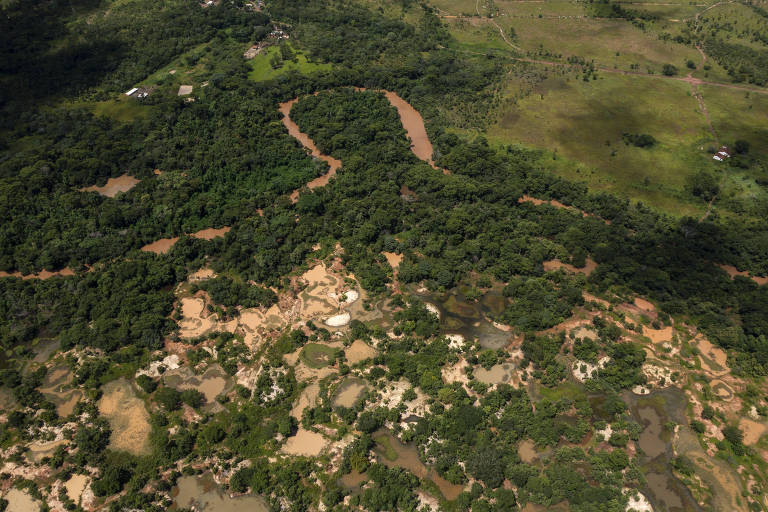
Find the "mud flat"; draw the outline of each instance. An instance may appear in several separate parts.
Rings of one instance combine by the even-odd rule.
[[[188,508],[194,510],[206,512],[240,512],[244,511],[263,512],[268,512],[269,508],[263,497],[252,495],[240,496],[233,498],[229,496],[214,482],[212,474],[208,473],[200,477],[192,476],[183,476],[178,479],[177,486],[173,491],[175,508]]]
[[[320,387],[318,383],[315,382],[306,387],[302,392],[291,410],[290,415],[300,421],[304,410],[309,407],[313,407],[316,405],[318,396],[320,391]]]
[[[112,430],[110,438],[110,447],[114,450],[120,450],[139,455],[149,453],[149,436],[151,428],[149,422],[149,416],[143,401],[137,398],[131,385],[126,379],[122,378],[108,383],[103,386],[103,395],[98,404],[99,412],[106,417]]]
[[[29,450],[26,454],[27,458],[34,463],[38,463],[42,461],[43,458],[52,456],[58,446],[66,445],[69,441],[65,439],[62,439],[57,441],[41,442],[34,442],[29,445]]]
[[[535,449],[535,443],[531,440],[526,439],[521,442],[518,446],[518,454],[522,461],[526,463],[532,463],[539,457]]]
[[[104,186],[99,187],[95,185],[79,189],[82,192],[95,192],[103,196],[113,198],[119,193],[127,192],[141,181],[127,174],[124,174],[116,178],[109,178]]]
[[[477,380],[485,384],[491,385],[505,383],[511,384],[517,368],[516,364],[508,363],[504,363],[502,364],[496,364],[488,370],[484,368],[480,367],[474,371],[474,375]]]
[[[328,442],[321,434],[299,427],[296,435],[288,438],[282,450],[285,454],[304,456],[318,456],[326,446]]]
[[[367,388],[365,382],[356,378],[350,378],[340,384],[333,398],[333,404],[336,408],[340,406],[349,408],[354,406],[361,397],[363,393]]]

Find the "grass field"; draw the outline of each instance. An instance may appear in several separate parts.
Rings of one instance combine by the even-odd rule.
[[[587,183],[592,190],[605,190],[639,200],[672,214],[700,216],[707,204],[691,196],[687,189],[689,178],[701,170],[724,171],[711,160],[710,150],[716,143],[689,83],[662,78],[664,64],[676,65],[680,78],[688,74],[703,80],[730,83],[726,71],[692,46],[672,41],[684,23],[717,1],[620,2],[624,8],[655,13],[660,18],[641,29],[626,20],[591,18],[588,6],[580,2],[550,0],[524,2],[511,0],[432,0],[461,51],[481,53],[502,52],[510,57],[510,70],[503,86],[496,120],[492,120],[484,133],[493,145],[519,144],[545,150],[546,165],[567,178]],[[732,144],[737,138],[750,141],[754,157],[768,157],[766,123],[768,97],[720,87],[700,86],[713,126],[723,143]],[[733,198],[747,198],[765,193],[750,174],[753,170],[725,173],[725,190]],[[564,63],[568,57],[577,56],[600,67],[597,80],[583,81],[579,69],[539,64],[515,64],[514,56]],[[623,133],[650,134],[659,142],[646,150],[625,144],[621,138]],[[732,15],[741,20],[750,8],[741,5],[717,5],[701,17]],[[513,45],[503,41],[498,25]],[[617,71],[631,71],[639,75],[623,75]],[[687,61],[693,61],[695,69],[688,68]]]
[[[312,368],[322,368],[330,365],[334,361],[335,357],[336,349],[324,345],[313,343],[308,343],[303,349],[300,354],[300,359],[308,366]]]
[[[280,55],[280,48],[276,46],[271,46],[250,61],[252,69],[249,73],[249,78],[255,81],[261,81],[273,79],[291,71],[295,71],[304,74],[308,74],[316,71],[327,70],[331,69],[331,65],[318,63],[309,62],[306,56],[300,51],[294,50],[298,62],[288,61],[283,61],[282,66],[276,69],[271,66],[270,59],[273,55]]]
[[[701,168],[711,167],[710,156],[706,149],[714,143],[703,116],[697,111],[698,105],[687,83],[648,77],[635,77],[604,73],[598,79],[586,82],[574,76],[548,78],[534,89],[533,93],[506,110],[498,123],[488,129],[489,139],[501,143],[517,142],[557,152],[560,173],[571,179],[587,182],[592,189],[613,191],[641,200],[671,212],[696,214],[704,205],[681,203],[687,177]],[[658,142],[653,148],[645,149],[625,145],[623,133],[651,134]]]

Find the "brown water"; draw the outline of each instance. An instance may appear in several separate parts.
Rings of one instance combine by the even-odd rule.
[[[623,395],[623,399],[629,404],[632,415],[644,428],[640,435],[638,445],[642,452],[639,456],[639,466],[646,476],[647,487],[639,490],[647,496],[655,510],[684,511],[700,512],[703,508],[696,502],[689,489],[672,473],[671,462],[675,454],[675,450],[692,460],[700,449],[696,436],[689,429],[685,411],[687,402],[684,392],[676,388],[666,388],[641,397],[628,392]],[[664,428],[664,424],[671,421],[678,424],[678,440],[675,445],[673,433]],[[697,463],[697,476],[703,475]],[[710,486],[716,482],[704,480]]]
[[[402,124],[411,143],[411,150],[418,158],[426,162],[434,168],[440,170],[434,163],[432,158],[433,148],[424,125],[423,119],[419,112],[395,92],[383,90],[375,90],[383,94],[397,110]],[[300,98],[295,99],[279,104],[279,109],[283,116],[282,121],[291,136],[298,140],[302,145],[309,150],[312,156],[328,163],[329,172],[310,181],[306,185],[310,190],[327,184],[341,166],[341,161],[323,153],[317,148],[311,137],[301,131],[299,127],[290,117],[291,108]],[[290,198],[295,204],[299,196],[299,189],[292,191]],[[365,88],[355,88],[359,91],[365,91]],[[441,170],[446,174],[446,170]]]
[[[195,389],[203,394],[209,406],[217,403],[215,398],[231,386],[231,379],[218,364],[211,364],[201,376],[195,375],[189,367],[181,367],[177,369],[166,372],[163,380],[166,385],[177,388],[178,390],[191,389]]]
[[[406,469],[411,472],[420,479],[428,479],[437,485],[446,500],[455,500],[462,491],[464,486],[458,484],[454,485],[449,482],[436,473],[432,468],[428,468],[418,457],[418,452],[415,446],[411,445],[405,445],[387,431],[380,431],[374,435],[374,439],[389,445],[396,455],[395,460],[390,460],[384,455],[385,451],[381,444],[377,444],[375,451],[380,455],[379,461],[389,467],[400,467]]]
[[[141,181],[127,174],[124,174],[116,178],[109,178],[104,186],[100,187],[95,185],[79,189],[83,192],[95,192],[103,196],[110,197],[110,198],[115,197],[118,193],[130,191],[134,186]]]
[[[290,117],[290,111],[292,107],[298,100],[297,98],[280,104],[279,109],[283,116],[282,121],[291,136],[298,140],[304,147],[310,150],[312,156],[328,163],[329,167],[329,171],[324,175],[316,178],[306,184],[310,190],[321,186],[325,186],[342,165],[341,161],[325,154],[321,153],[311,138],[300,130],[298,126]],[[294,190],[290,197],[293,202],[298,201],[299,190]]]
[[[199,477],[193,476],[182,476],[177,481],[177,486],[173,491],[174,501],[172,509],[185,508],[207,512],[243,512],[247,511],[262,512],[268,512],[269,508],[263,497],[252,495],[240,496],[232,498],[228,495],[215,483],[211,474],[209,473]]]
[[[338,388],[333,399],[333,405],[337,407],[341,406],[350,408],[354,406],[361,397],[363,393],[367,388],[365,382],[359,379],[354,378],[350,378],[341,383]]]

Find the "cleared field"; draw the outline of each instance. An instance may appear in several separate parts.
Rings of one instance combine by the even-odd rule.
[[[304,54],[297,50],[293,50],[296,56],[297,62],[289,60],[283,61],[281,67],[277,68],[273,68],[270,62],[272,56],[281,54],[278,46],[271,46],[250,61],[252,69],[249,73],[249,78],[255,81],[262,81],[272,79],[289,72],[294,71],[305,74],[323,70],[331,69],[331,65],[309,62]]]
[[[561,174],[569,178],[587,182],[593,190],[610,190],[638,199],[673,213],[695,214],[703,208],[703,204],[689,202],[684,191],[687,177],[701,169],[713,167],[707,150],[714,142],[687,83],[650,77],[638,77],[601,73],[599,80],[586,82],[573,75],[551,77],[536,87],[532,93],[504,112],[500,121],[488,129],[489,138],[499,143],[519,143],[548,150],[557,154]],[[624,144],[623,133],[652,135],[658,142],[654,147],[644,149]]]
[[[750,144],[750,153],[763,157],[768,157],[768,94],[753,93],[721,87],[702,85],[700,89],[707,106],[712,124],[722,142],[730,144],[739,139],[747,140]]]

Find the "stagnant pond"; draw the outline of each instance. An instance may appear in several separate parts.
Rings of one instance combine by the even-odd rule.
[[[672,472],[672,463],[676,452],[690,461],[695,466],[695,474],[712,492],[712,510],[746,510],[746,506],[740,496],[740,487],[738,478],[728,464],[720,459],[709,457],[701,446],[695,433],[691,431],[686,413],[687,399],[684,392],[676,388],[653,391],[650,395],[640,396],[627,392],[623,397],[630,407],[632,418],[644,427],[637,444],[640,451],[639,462],[648,484],[642,491],[657,511],[703,511],[689,490]],[[676,436],[670,425],[678,425]]]
[[[477,302],[468,300],[465,294],[468,290],[462,286],[444,293],[432,292],[421,289],[410,290],[423,301],[434,305],[439,309],[441,329],[445,334],[461,334],[465,340],[470,341],[477,338],[481,346],[488,349],[496,349],[505,347],[512,341],[513,336],[499,325],[493,325],[492,317],[501,314],[509,301],[497,290],[493,289],[486,292]]]
[[[223,492],[219,485],[215,483],[211,474],[207,473],[201,476],[183,476],[178,479],[177,484],[172,493],[174,501],[171,509],[186,508],[207,512],[239,512],[247,510],[257,512],[268,512],[269,508],[266,502],[262,497],[253,495],[240,496],[232,498],[227,494]]]

